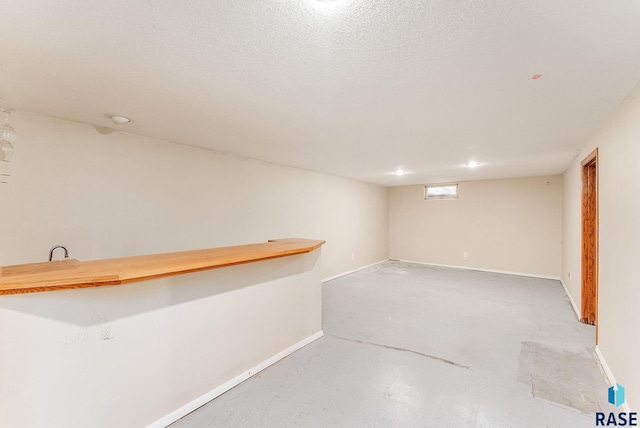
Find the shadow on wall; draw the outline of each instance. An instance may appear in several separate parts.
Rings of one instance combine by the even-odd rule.
[[[113,321],[141,315],[162,309],[167,310],[192,301],[209,298],[246,287],[252,287],[275,280],[312,271],[320,260],[321,248],[310,253],[215,269],[122,285],[91,288],[65,290],[26,294],[0,296],[0,310],[19,312],[83,327],[98,326],[107,320]]]

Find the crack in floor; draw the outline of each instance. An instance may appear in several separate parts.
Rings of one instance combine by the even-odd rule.
[[[354,343],[363,344],[373,345],[374,346],[392,350],[411,353],[430,359],[445,363],[451,365],[469,370],[471,370],[471,368],[465,365],[460,364],[443,358],[431,355],[420,352],[414,350],[403,348],[371,342],[358,340],[334,335],[333,334],[325,333],[325,335],[330,336],[334,338]]]

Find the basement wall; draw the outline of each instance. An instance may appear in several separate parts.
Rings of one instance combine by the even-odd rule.
[[[0,426],[22,427],[43,426],[164,426],[268,365],[321,336],[321,279],[388,258],[388,193],[385,187],[118,132],[105,133],[91,126],[18,111],[10,117],[19,137],[13,162],[0,164],[0,173],[11,173],[8,185],[0,185],[0,265],[46,261],[51,246],[65,244],[72,258],[89,260],[263,242],[275,238],[296,237],[324,239],[328,243],[313,253],[118,286],[0,296]]]
[[[581,162],[597,147],[599,151],[599,246],[598,325],[599,341],[598,346],[616,381],[625,387],[627,401],[634,410],[640,401],[640,367],[638,360],[640,349],[637,338],[640,321],[640,176],[638,165],[640,158],[640,86],[637,86],[611,117],[606,125],[589,141],[564,174],[563,238],[564,242],[562,278],[573,300],[580,310],[581,298]]]
[[[390,189],[389,197],[390,211],[390,257],[394,259],[459,267],[493,270],[542,276],[560,277],[562,249],[562,176],[534,177],[459,182],[457,199],[424,200],[424,185],[396,187]]]
[[[0,174],[11,168],[10,185],[0,185],[0,265],[47,261],[49,249],[55,244],[66,245],[72,258],[89,260],[263,242],[269,239],[296,237],[326,240],[320,269],[323,279],[388,258],[388,197],[386,188],[366,183],[119,132],[105,134],[92,126],[24,112],[13,112],[10,122],[18,133],[15,156],[9,165],[0,165]]]

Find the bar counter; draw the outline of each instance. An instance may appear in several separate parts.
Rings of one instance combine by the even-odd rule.
[[[264,243],[138,256],[90,261],[79,261],[75,259],[0,267],[0,295],[40,292],[64,289],[110,286],[224,267],[311,252],[323,245],[326,241],[306,239],[291,238],[268,241]]]

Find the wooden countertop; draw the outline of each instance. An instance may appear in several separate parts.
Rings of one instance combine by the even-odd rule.
[[[39,292],[64,289],[94,287],[116,285],[217,268],[311,252],[323,245],[326,241],[318,240],[291,238],[270,241],[263,243],[159,254],[89,261],[84,262],[73,259],[66,259],[59,261],[0,267],[0,295]]]

